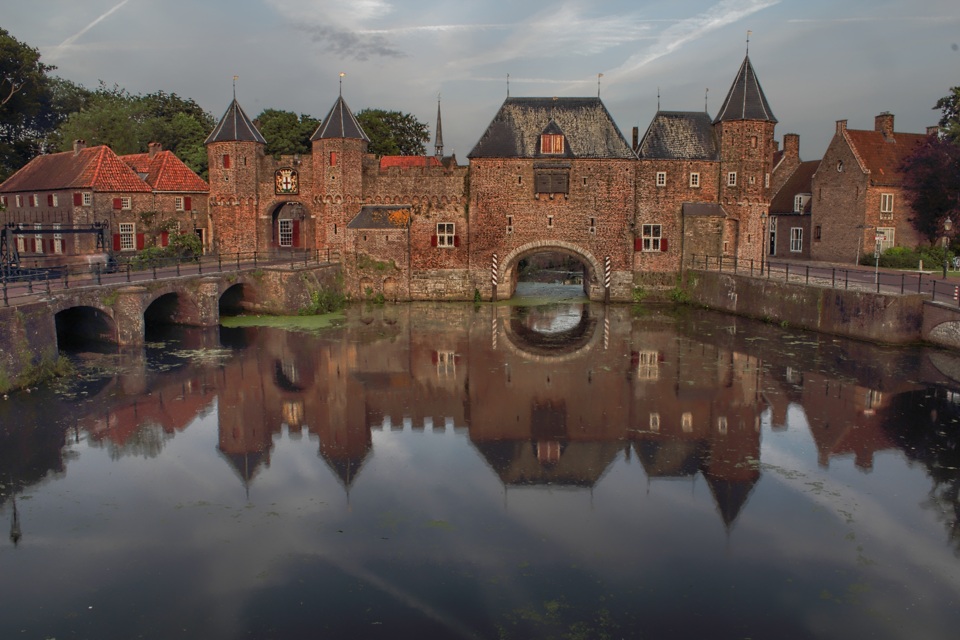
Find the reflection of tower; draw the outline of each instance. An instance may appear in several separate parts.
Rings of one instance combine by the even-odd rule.
[[[10,533],[10,539],[16,547],[22,536],[22,535],[16,503],[16,497],[15,494],[12,498],[12,517]]]

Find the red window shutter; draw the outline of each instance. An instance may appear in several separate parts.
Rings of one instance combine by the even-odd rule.
[[[145,235],[142,233],[136,233],[136,250],[143,250],[145,246]]]
[[[223,158],[223,168],[228,169],[230,168],[231,164],[231,160],[229,155],[224,155]]]
[[[438,354],[437,351],[432,351],[431,354],[431,361],[433,365],[437,365],[439,360]]]
[[[120,210],[122,206],[122,202],[120,198],[114,198],[113,201],[113,209],[116,210]]]
[[[31,242],[31,252],[36,254],[37,250],[36,239],[32,237]]]
[[[184,208],[187,212],[192,210],[192,198],[188,196],[184,198]]]
[[[330,166],[336,166],[337,164],[337,152],[331,152],[330,155]]]
[[[431,238],[431,246],[433,247],[437,247],[438,245],[438,239],[437,235],[432,235]]]
[[[163,231],[162,230],[160,239],[161,241],[161,246],[166,248],[169,244],[169,232],[165,231]]]
[[[667,238],[661,238],[660,244],[660,248],[661,252],[666,252],[668,249],[668,242]]]
[[[121,238],[120,234],[113,234],[113,248],[116,252],[121,250]]]
[[[454,247],[459,247],[460,245],[460,239],[459,235],[455,235],[454,238]]]
[[[293,229],[292,234],[292,245],[295,249],[301,246],[300,238],[300,221],[294,220],[292,225]]]
[[[53,205],[53,198],[54,200],[53,194],[47,194],[47,205],[52,207]]]
[[[638,252],[642,251],[642,238],[638,237],[637,236],[634,240],[634,252]]]
[[[82,206],[82,194],[79,192],[75,192],[73,195],[73,200],[74,206]]]

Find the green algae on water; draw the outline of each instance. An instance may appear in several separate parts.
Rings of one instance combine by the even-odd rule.
[[[337,327],[344,323],[344,315],[342,311],[333,313],[309,316],[282,316],[260,315],[244,315],[221,317],[221,325],[228,328],[265,327],[304,331],[317,331]]]

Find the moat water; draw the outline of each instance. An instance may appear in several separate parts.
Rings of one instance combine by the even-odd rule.
[[[541,300],[500,305],[422,304],[353,307],[336,319],[239,319],[216,331],[172,330],[152,336],[145,350],[73,354],[77,375],[0,401],[0,518],[10,535],[0,539],[0,638],[259,638],[956,638],[960,623],[960,355],[932,349],[879,347],[686,308],[613,306]]]

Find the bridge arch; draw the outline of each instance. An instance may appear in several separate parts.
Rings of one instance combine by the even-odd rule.
[[[510,293],[507,298],[514,294],[517,284],[517,268],[522,259],[542,252],[552,252],[570,256],[580,261],[584,266],[583,289],[588,298],[592,300],[602,300],[604,296],[600,278],[602,271],[601,265],[591,252],[575,244],[559,240],[540,240],[528,243],[514,249],[500,262],[498,278],[501,287]]]
[[[91,305],[79,305],[62,308],[54,314],[58,350],[76,348],[91,342],[118,344],[119,340],[118,328],[115,320],[107,310]]]
[[[145,328],[155,325],[172,324],[199,326],[203,325],[201,310],[194,300],[184,292],[176,291],[168,291],[157,296],[152,300],[145,301],[143,314]]]

